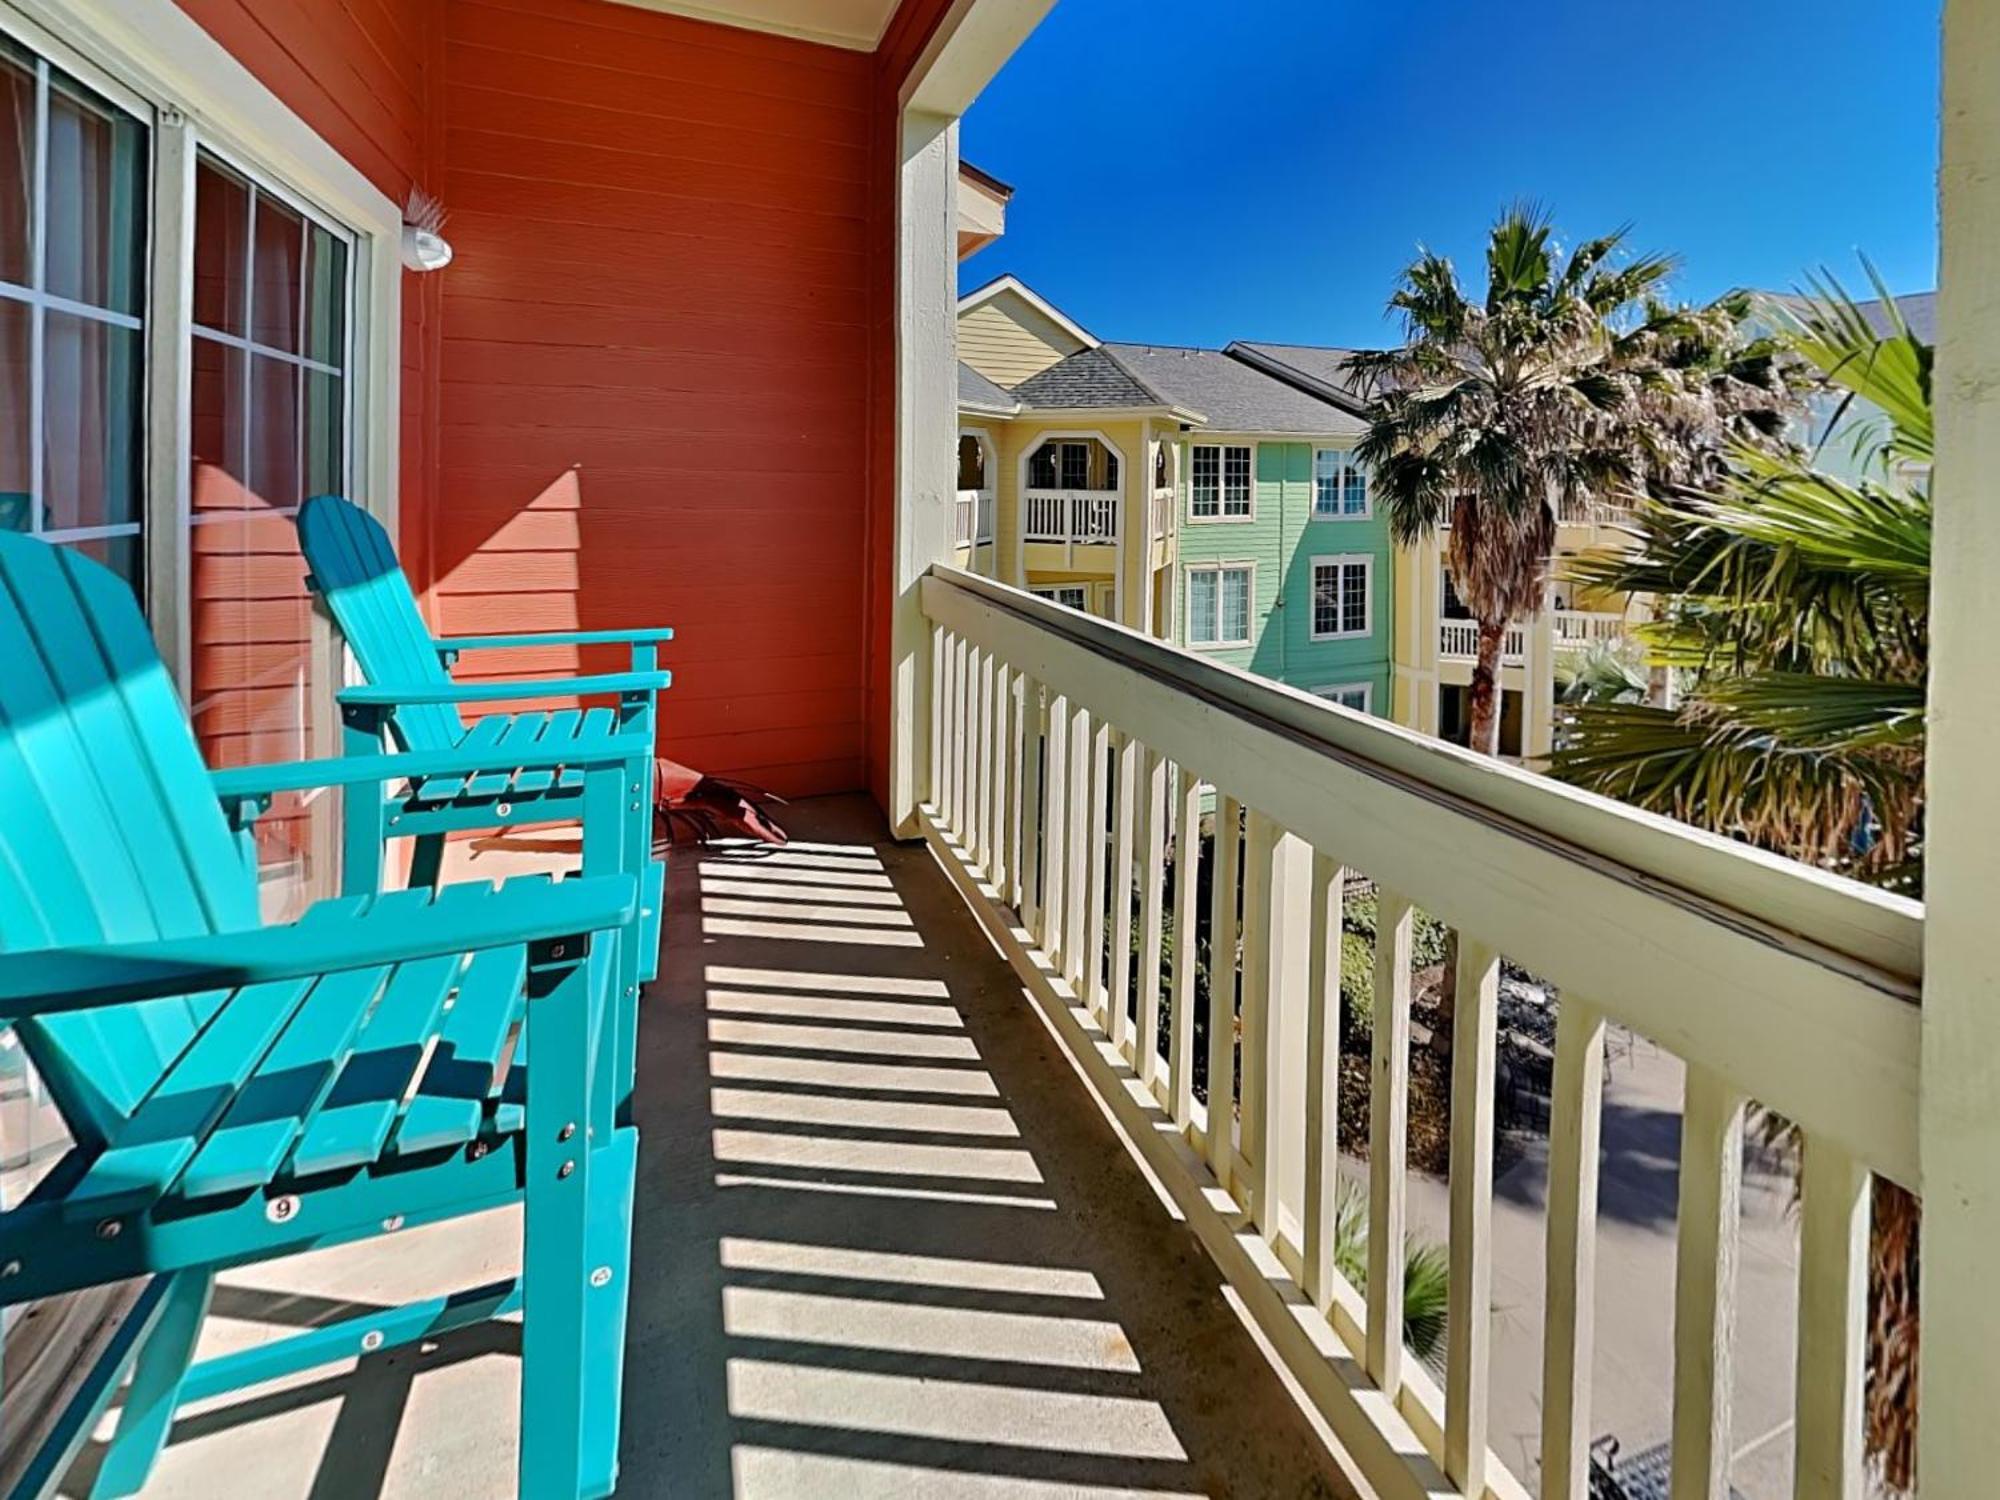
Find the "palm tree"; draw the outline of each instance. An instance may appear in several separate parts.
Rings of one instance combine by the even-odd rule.
[[[1622,257],[1623,231],[1586,241],[1562,257],[1546,213],[1520,205],[1505,212],[1488,235],[1486,296],[1477,302],[1462,288],[1451,260],[1426,251],[1407,269],[1389,303],[1406,325],[1402,347],[1357,356],[1352,365],[1372,393],[1368,432],[1358,446],[1399,546],[1413,546],[1449,526],[1444,556],[1456,591],[1477,622],[1477,650],[1469,696],[1470,748],[1491,755],[1498,749],[1498,667],[1508,623],[1537,617],[1543,607],[1559,511],[1587,507],[1616,487],[1683,481],[1702,472],[1725,440],[1781,429],[1785,388],[1780,366],[1764,345],[1744,342],[1736,298],[1701,309],[1668,306],[1659,295],[1671,262],[1661,256]]]
[[[1662,616],[1642,631],[1653,659],[1688,684],[1678,709],[1628,702],[1579,704],[1549,769],[1562,779],[1865,879],[1920,895],[1931,519],[1931,350],[1911,333],[1877,278],[1889,329],[1879,333],[1830,278],[1801,307],[1772,306],[1784,342],[1817,369],[1839,402],[1832,430],[1861,403],[1881,415],[1854,422],[1858,478],[1822,468],[1823,454],[1736,448],[1712,485],[1640,505],[1628,553],[1583,559],[1570,571],[1590,586],[1655,594]],[[1869,1449],[1889,1487],[1906,1492],[1914,1482],[1919,1204],[1904,1189],[1878,1178],[1873,1193],[1866,1429]]]

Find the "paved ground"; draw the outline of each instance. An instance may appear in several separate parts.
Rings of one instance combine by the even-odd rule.
[[[1012,979],[923,851],[881,844],[872,806],[846,798],[788,810],[801,843],[768,858],[731,853],[678,861],[671,888],[667,970],[643,1011],[638,1114],[643,1138],[620,1493],[637,1496],[1066,1496],[1146,1493],[1288,1498],[1347,1494],[1320,1444],[1224,1298],[1211,1263],[1148,1187]],[[518,1334],[492,1324],[419,1351],[392,1354],[180,1417],[150,1495],[494,1497],[512,1492]],[[518,1253],[518,1221],[505,1215],[285,1263],[228,1279],[204,1344],[213,1352],[342,1313],[507,1275]],[[502,856],[478,854],[473,868],[491,872]]]

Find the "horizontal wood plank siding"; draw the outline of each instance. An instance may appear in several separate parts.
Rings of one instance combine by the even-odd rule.
[[[752,777],[789,796],[864,784],[864,551],[870,415],[869,139],[875,104],[868,56],[589,0],[446,0],[444,189],[456,259],[447,274],[439,405],[440,502],[434,518],[437,623],[445,634],[668,622],[679,636],[661,655],[676,679],[663,716],[663,751],[708,771]],[[516,657],[467,665],[498,674],[526,666]]]

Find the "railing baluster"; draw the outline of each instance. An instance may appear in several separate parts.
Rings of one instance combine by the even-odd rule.
[[[1163,941],[1164,857],[1168,766],[1163,758],[1148,747],[1144,751],[1140,806],[1141,912],[1137,967],[1138,971],[1137,1072],[1150,1091],[1159,1073],[1160,952]]]
[[[941,811],[943,806],[945,751],[946,658],[948,653],[949,633],[944,627],[933,624],[930,629],[931,671],[929,774],[924,800]]]
[[[1089,711],[1079,706],[1071,712],[1068,843],[1063,853],[1067,863],[1064,951],[1064,972],[1072,990],[1088,1010],[1091,997],[1083,982],[1086,970],[1085,915],[1089,877],[1089,851],[1093,836],[1091,817],[1093,784],[1092,761],[1093,724]]]
[[[996,662],[989,700],[992,708],[990,717],[991,773],[987,810],[986,865],[989,878],[1002,902],[1007,900],[1009,871],[1011,867],[1010,843],[1009,788],[1018,763],[1014,732],[1010,730],[1011,670],[1005,663]]]
[[[976,663],[977,651],[962,636],[956,644],[954,656],[953,705],[953,731],[954,763],[952,777],[952,801],[949,813],[951,830],[961,849],[965,848],[968,838],[966,815],[972,746],[968,714],[970,699],[970,680]]]
[[[1239,1086],[1240,1154],[1248,1167],[1247,1208],[1268,1237],[1275,1234],[1276,1220],[1270,1198],[1269,1152],[1266,1148],[1265,1057],[1269,1003],[1274,853],[1280,829],[1269,819],[1252,807],[1246,814],[1242,871],[1242,903]]]
[[[1563,994],[1557,1023],[1549,1147],[1542,1418],[1542,1500],[1588,1500],[1588,1455],[1594,1322],[1595,1251],[1605,1035],[1604,1016],[1579,996]]]
[[[1174,937],[1169,1068],[1172,1088],[1174,1125],[1185,1135],[1193,1118],[1193,1030],[1197,970],[1198,876],[1200,861],[1199,825],[1203,783],[1192,771],[1183,766],[1176,767]]]
[[[988,814],[993,767],[994,744],[992,714],[995,664],[990,650],[978,653],[977,669],[969,682],[968,729],[972,739],[967,817],[968,845],[975,867],[990,872],[990,828]]]
[[[1110,880],[1110,934],[1108,954],[1107,1033],[1115,1049],[1137,1063],[1137,1055],[1131,1051],[1131,977],[1132,897],[1137,839],[1143,836],[1144,825],[1139,815],[1139,763],[1144,747],[1130,735],[1121,735],[1118,743],[1114,859]]]
[[[1337,1224],[1338,1119],[1341,1034],[1340,957],[1345,872],[1332,857],[1314,849],[1312,860],[1307,997],[1303,1256],[1305,1294],[1324,1315],[1330,1308],[1336,1273],[1334,1258]]]
[[[1706,1069],[1692,1064],[1687,1068],[1680,1162],[1675,1300],[1671,1500],[1726,1500],[1729,1494],[1731,1351],[1740,1207],[1745,1100],[1734,1087]]]
[[[1010,777],[1007,822],[1008,868],[1009,885],[1002,895],[1014,906],[1026,930],[1033,932],[1035,863],[1034,845],[1038,835],[1038,803],[1040,783],[1040,686],[1016,670],[1011,680],[1010,739],[1014,770]]]
[[[1492,1181],[1499,958],[1491,948],[1461,932],[1459,939],[1456,992],[1452,1037],[1451,1130],[1449,1157],[1449,1276],[1446,1365],[1446,1473],[1469,1495],[1481,1494],[1487,1474],[1487,1425],[1489,1389]]]
[[[1231,1185],[1234,1149],[1236,1008],[1238,922],[1237,899],[1241,858],[1238,837],[1239,803],[1217,792],[1215,800],[1214,839],[1216,870],[1211,886],[1210,1002],[1208,1024],[1207,1156],[1216,1181],[1227,1191]]]
[[[1796,1397],[1795,1494],[1798,1500],[1859,1500],[1864,1491],[1862,1406],[1871,1210],[1871,1174],[1849,1154],[1825,1138],[1808,1137],[1803,1141],[1802,1208]]]
[[[1392,1396],[1401,1389],[1404,1348],[1403,1312],[1411,982],[1413,913],[1408,900],[1378,884],[1372,1035],[1370,1122],[1370,1201],[1365,1365],[1379,1387]]]
[[[1088,839],[1086,848],[1085,927],[1083,944],[1084,966],[1082,997],[1087,1009],[1105,1017],[1108,1032],[1108,992],[1104,983],[1107,858],[1106,841],[1110,818],[1112,728],[1101,718],[1094,722],[1089,744],[1089,766]]]
[[[1041,861],[1043,884],[1040,945],[1059,973],[1066,956],[1063,940],[1066,934],[1069,784],[1069,734],[1071,711],[1066,695],[1052,692],[1047,700],[1044,774],[1044,834]]]

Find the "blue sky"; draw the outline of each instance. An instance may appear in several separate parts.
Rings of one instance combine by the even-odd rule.
[[[1629,223],[1634,246],[1680,257],[1674,291],[1695,300],[1738,285],[1785,288],[1823,264],[1859,283],[1858,250],[1868,253],[1897,292],[1935,284],[1938,0],[1680,0],[1670,7],[1607,0],[1062,0],[965,118],[963,155],[1016,187],[1006,238],[961,265],[965,290],[1012,271],[1103,338],[1217,346],[1235,338],[1354,345],[1393,340],[1383,302],[1420,242],[1451,255],[1476,285],[1484,230],[1504,204],[1526,196],[1550,206],[1568,242]]]

